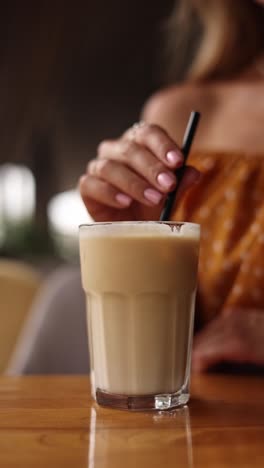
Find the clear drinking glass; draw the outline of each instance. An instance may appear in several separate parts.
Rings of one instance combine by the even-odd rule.
[[[88,335],[90,352],[92,392],[95,399],[101,405],[119,408],[137,410],[152,409],[163,410],[186,404],[189,399],[190,360],[193,330],[200,234],[199,225],[189,223],[157,222],[116,222],[114,223],[96,223],[80,226],[80,249],[82,282],[87,300]]]

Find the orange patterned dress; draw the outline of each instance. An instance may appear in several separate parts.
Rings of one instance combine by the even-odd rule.
[[[188,191],[177,206],[171,218],[176,221],[187,221],[199,223],[202,229],[199,271],[199,289],[198,298],[200,323],[204,324],[225,308],[229,306],[243,308],[255,308],[264,309],[264,155],[256,155],[200,152],[190,156],[189,163],[201,171],[202,176],[198,184]]]

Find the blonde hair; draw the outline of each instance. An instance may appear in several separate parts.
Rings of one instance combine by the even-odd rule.
[[[169,80],[175,79],[180,67],[185,66],[184,77],[193,80],[203,80],[228,79],[239,73],[253,62],[264,50],[264,8],[251,0],[178,0],[168,23],[170,59]],[[187,55],[189,62],[188,67],[184,61]]]

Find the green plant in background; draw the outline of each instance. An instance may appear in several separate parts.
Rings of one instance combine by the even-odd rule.
[[[2,256],[14,258],[32,258],[49,256],[55,256],[55,249],[54,244],[48,232],[44,232],[31,220],[24,220],[26,221],[4,223],[6,225],[1,226],[0,255]]]

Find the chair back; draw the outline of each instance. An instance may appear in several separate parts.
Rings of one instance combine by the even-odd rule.
[[[0,373],[4,372],[17,340],[19,334],[23,325],[40,284],[40,275],[31,267],[21,262],[10,260],[0,259]]]

